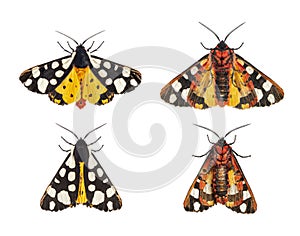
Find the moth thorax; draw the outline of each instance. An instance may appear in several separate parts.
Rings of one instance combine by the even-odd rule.
[[[76,54],[74,59],[74,63],[75,67],[80,68],[87,68],[85,67],[90,66],[90,59],[88,54],[84,47],[81,45],[79,45],[76,49]]]
[[[76,144],[75,147],[74,151],[75,159],[79,162],[83,162],[87,164],[90,153],[86,143],[83,139],[79,139]]]
[[[227,183],[228,185],[227,176],[227,166],[225,165],[217,165],[215,169],[215,171],[214,185],[213,183],[214,189],[216,194],[221,197],[226,195],[227,193]]]

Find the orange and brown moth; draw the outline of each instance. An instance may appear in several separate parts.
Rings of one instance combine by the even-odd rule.
[[[171,104],[178,106],[189,106],[200,109],[204,109],[215,106],[219,106],[223,107],[226,105],[240,109],[244,109],[252,107],[269,106],[280,101],[285,96],[282,88],[267,76],[252,65],[240,56],[233,52],[240,48],[243,44],[237,48],[230,48],[225,42],[230,34],[244,23],[234,29],[221,41],[216,33],[203,24],[200,23],[214,34],[219,41],[218,45],[214,48],[207,48],[201,43],[204,48],[211,51],[206,55],[176,77],[163,87],[160,94],[162,99]]]
[[[207,155],[207,157],[198,174],[190,188],[184,202],[184,207],[186,211],[201,212],[218,203],[222,204],[234,211],[238,213],[254,213],[257,209],[257,205],[252,191],[243,173],[241,168],[236,159],[235,155],[242,157],[250,157],[248,156],[239,156],[231,147],[235,140],[231,143],[227,143],[224,138],[230,133],[249,124],[234,129],[227,133],[224,137],[220,138],[217,133],[205,127],[197,125],[197,126],[208,130],[214,133],[219,139],[206,154],[197,157],[201,157]]]

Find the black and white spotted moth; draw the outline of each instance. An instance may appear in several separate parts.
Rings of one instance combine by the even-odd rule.
[[[141,73],[135,69],[92,55],[91,54],[99,49],[102,44],[97,48],[91,51],[93,44],[87,49],[83,46],[89,39],[102,32],[93,35],[80,44],[72,38],[62,33],[65,36],[75,42],[77,46],[75,50],[69,45],[72,51],[68,51],[59,44],[69,55],[25,70],[20,76],[20,81],[31,91],[42,94],[48,94],[50,100],[57,104],[62,105],[68,104],[76,102],[77,107],[81,108],[85,107],[87,101],[92,104],[99,105],[103,105],[111,101],[115,94],[122,94],[131,91],[141,83]]]
[[[103,124],[89,132],[82,138],[78,138],[75,133],[62,126],[61,127],[69,131],[76,137],[77,141],[75,145],[70,143],[62,137],[64,141],[73,146],[70,150],[65,150],[61,148],[64,151],[68,152],[68,155],[61,166],[53,179],[47,188],[40,202],[41,209],[52,211],[57,211],[65,209],[69,207],[74,207],[78,204],[82,204],[88,207],[93,207],[100,210],[109,211],[120,209],[122,205],[122,201],[116,189],[113,185],[102,167],[95,157],[94,152],[100,151],[103,146],[97,150],[90,149],[89,147],[97,142],[101,137],[101,136],[95,141],[89,144],[86,143],[85,139],[93,132],[103,126]]]

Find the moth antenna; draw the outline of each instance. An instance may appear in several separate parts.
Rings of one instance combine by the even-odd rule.
[[[249,123],[250,124],[246,124],[238,127],[232,130],[227,133],[226,134],[224,137],[224,138],[228,135],[234,131],[236,131],[236,130],[247,126],[251,124]]]
[[[221,137],[214,131],[206,127],[200,125],[194,124],[196,126],[207,130],[211,132],[217,136],[219,138]]]
[[[243,22],[243,23],[239,25],[229,32],[225,38],[224,41],[225,42],[229,35],[233,32],[247,22]]]
[[[101,125],[88,132],[84,137],[83,139],[86,139],[88,136],[89,135],[93,132],[102,127],[107,124],[105,123]]]
[[[200,43],[204,49],[208,50],[212,50],[212,48],[208,48],[205,46],[204,45],[201,41]]]
[[[70,39],[76,43],[76,45],[79,45],[77,41],[69,36],[59,31],[55,31],[60,34],[61,34]]]
[[[72,131],[61,125],[57,123],[55,124],[62,128],[68,131],[73,134],[76,138],[78,140],[79,139],[77,135]]]
[[[243,46],[244,42],[242,42],[240,46],[236,48],[230,48],[233,50],[237,50],[241,48]]]
[[[207,26],[200,22],[199,23],[211,32],[215,35],[219,42],[221,41],[217,34]]]
[[[104,41],[102,41],[102,42],[97,48],[90,52],[91,53],[98,51],[101,46],[103,45]]]
[[[87,41],[93,37],[105,31],[106,30],[102,30],[102,31],[96,33],[84,40],[81,44],[82,45],[84,45],[86,41]]]
[[[58,45],[66,52],[70,54],[71,54],[73,53],[69,51],[63,47],[59,41],[57,41]]]

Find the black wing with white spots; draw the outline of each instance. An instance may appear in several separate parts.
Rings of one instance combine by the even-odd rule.
[[[91,58],[91,63],[93,67],[91,69],[94,74],[107,89],[111,92],[115,94],[122,94],[131,91],[141,83],[141,73],[134,69],[108,60],[92,55]]]
[[[23,83],[25,87],[29,89],[30,91],[42,94],[47,94],[55,89],[65,78],[67,74],[69,74],[72,69],[71,65],[73,60],[73,56],[68,56],[55,60],[30,68],[26,70],[21,74],[19,79]]]
[[[74,207],[78,204],[82,204],[87,206],[96,208],[100,210],[109,211],[120,209],[122,205],[122,201],[116,189],[111,182],[103,169],[92,152],[88,150],[87,145],[82,139],[79,139],[76,144],[74,149],[68,154],[68,156],[47,188],[41,200],[40,204],[42,209],[52,211],[58,211],[70,207]]]
[[[249,73],[249,81],[252,81],[257,99],[257,104],[256,102],[255,106],[260,107],[269,106],[282,100],[284,96],[284,92],[282,88],[275,82],[266,75],[260,71],[240,56],[236,54],[237,61],[245,68],[245,73]],[[236,108],[240,108],[239,106]]]
[[[100,210],[109,211],[120,209],[122,205],[122,201],[116,189],[108,177],[104,170],[100,164],[97,160],[93,152],[90,156],[88,164],[85,167],[85,172],[84,172],[86,187],[87,202],[86,203],[87,206],[94,207]]]
[[[41,208],[45,210],[56,211],[62,210],[66,208],[76,206],[76,202],[78,195],[79,177],[80,169],[79,165],[75,161],[74,156],[70,152],[53,179],[47,188],[40,202]]]

